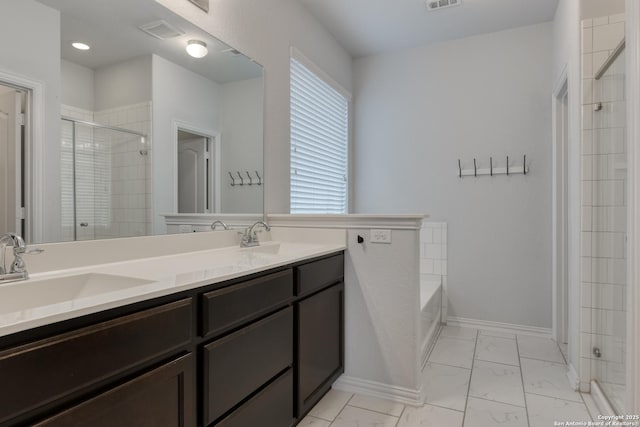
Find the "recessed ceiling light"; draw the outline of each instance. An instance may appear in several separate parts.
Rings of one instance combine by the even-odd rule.
[[[187,44],[186,50],[189,55],[195,58],[201,58],[205,57],[208,53],[207,46],[205,42],[198,40],[189,40]]]
[[[90,48],[91,47],[87,44],[80,42],[73,42],[72,45],[75,48],[79,50],[89,50]]]

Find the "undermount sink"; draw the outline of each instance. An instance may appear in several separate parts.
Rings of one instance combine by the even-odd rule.
[[[2,288],[2,300],[0,300],[0,315],[17,312],[64,303],[69,304],[88,298],[115,293],[121,293],[133,288],[153,283],[153,281],[125,276],[93,273],[86,274],[22,282],[15,282]]]

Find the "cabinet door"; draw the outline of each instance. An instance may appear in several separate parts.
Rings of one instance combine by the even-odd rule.
[[[299,326],[298,333],[298,361],[297,365],[298,417],[303,415],[330,389],[331,385],[344,370],[344,308],[344,284],[340,283],[299,302],[297,308]]]
[[[143,427],[195,427],[194,372],[193,355],[189,354],[151,371],[50,418],[36,424],[36,427]]]

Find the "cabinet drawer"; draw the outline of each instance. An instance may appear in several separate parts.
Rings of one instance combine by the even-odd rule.
[[[297,267],[297,295],[302,295],[332,284],[342,281],[344,274],[344,255],[340,254],[335,256],[317,261]]]
[[[288,427],[292,425],[293,421],[293,371],[290,369],[271,384],[215,426],[220,427],[245,427],[250,426],[273,427]]]
[[[284,271],[272,274],[218,290],[202,294],[203,319],[202,336],[211,336],[247,322],[281,306],[287,304],[293,296],[293,271],[289,269]]]
[[[191,427],[196,425],[195,417],[194,396],[195,389],[193,356],[189,354],[110,390],[37,424],[34,427],[67,427],[71,426],[112,427]]]
[[[213,422],[278,374],[292,365],[293,353],[293,308],[287,308],[241,330],[205,346],[203,350],[204,372],[203,406],[205,425]]]
[[[183,300],[105,322],[1,352],[0,357],[0,376],[2,383],[0,390],[0,424],[51,403],[69,397],[75,397],[86,388],[99,384],[112,377],[187,345],[192,339],[192,317],[191,298]]]

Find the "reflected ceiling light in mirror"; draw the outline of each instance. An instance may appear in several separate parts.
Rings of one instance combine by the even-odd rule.
[[[85,51],[90,49],[90,47],[88,44],[80,42],[72,42],[71,45],[75,48],[79,50]]]
[[[189,40],[187,44],[186,50],[189,55],[195,58],[201,58],[205,57],[208,53],[207,46],[205,42],[198,40]]]

